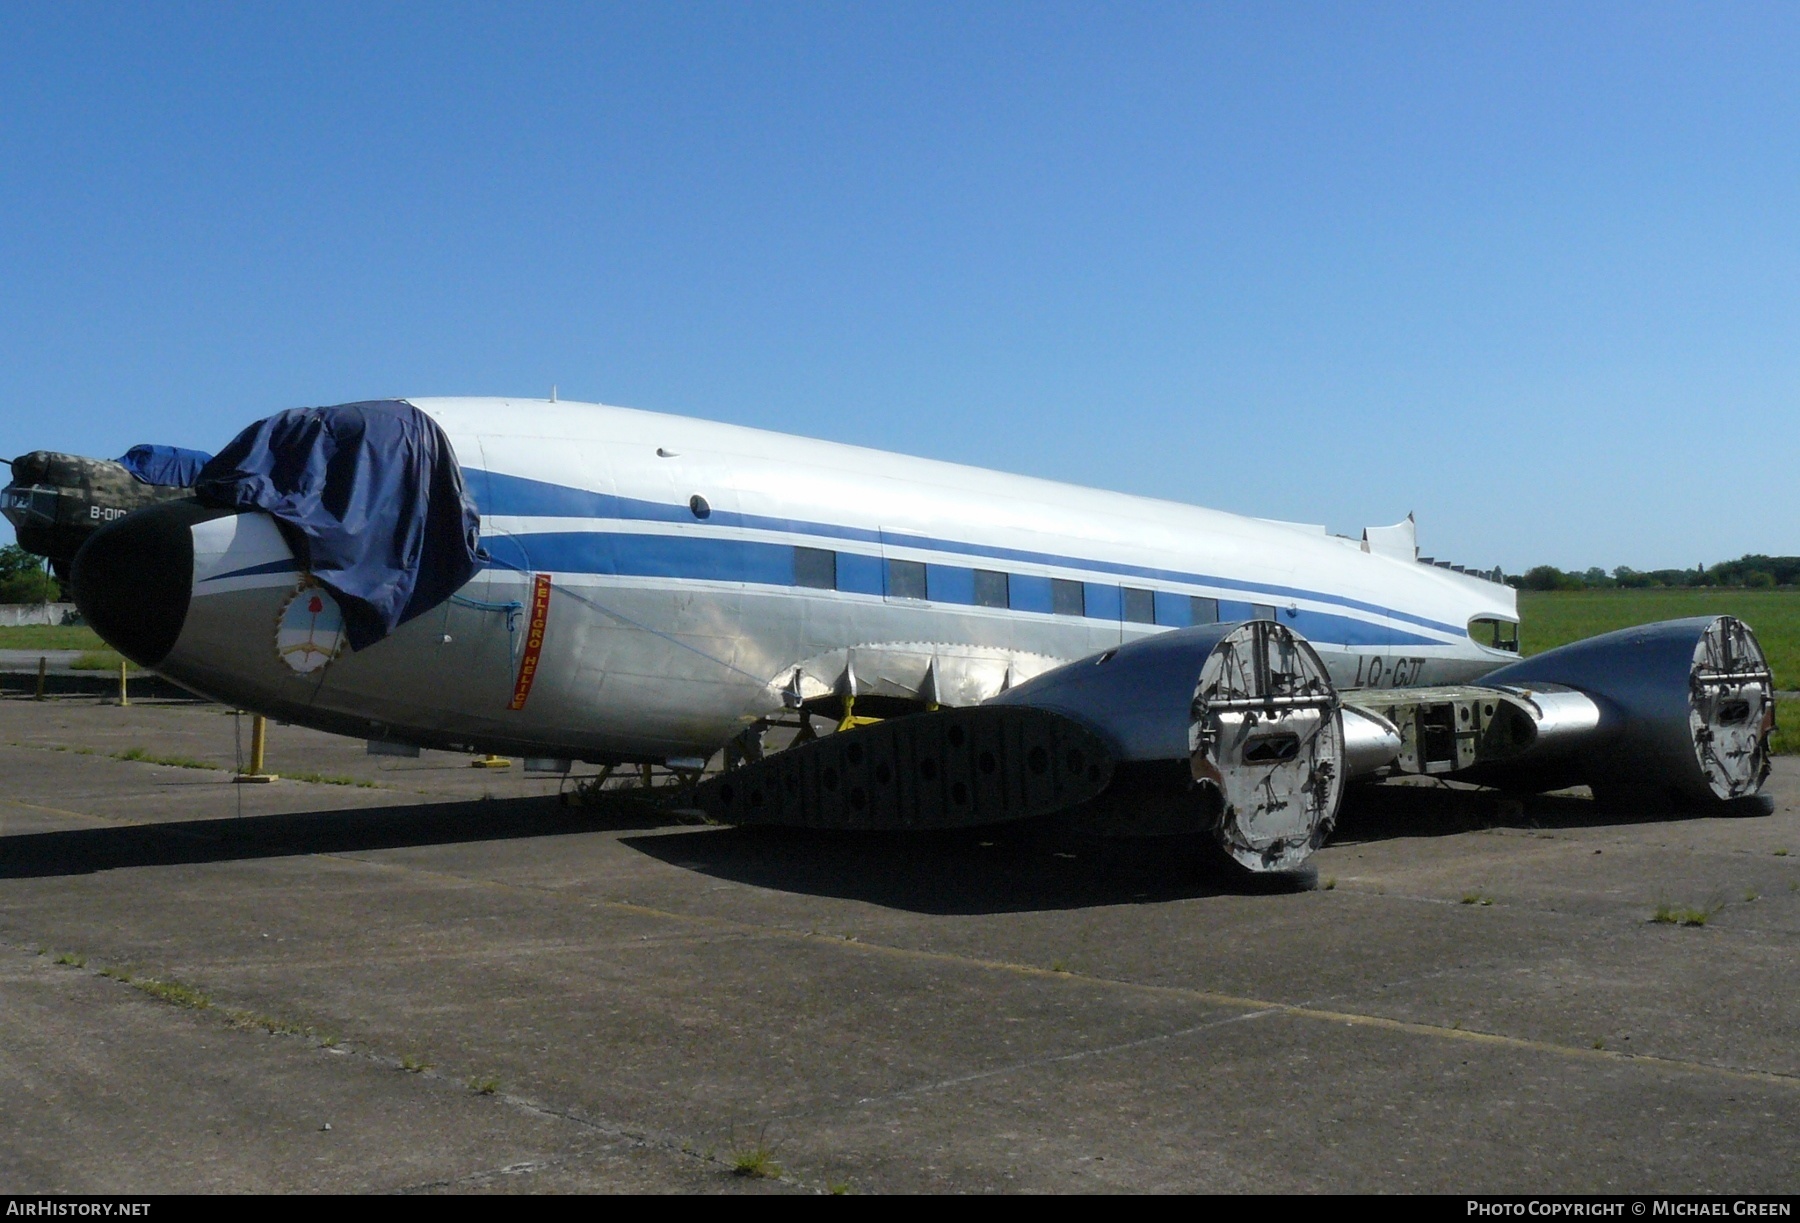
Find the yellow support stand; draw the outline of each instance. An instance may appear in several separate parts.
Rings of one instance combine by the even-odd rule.
[[[860,726],[873,724],[883,720],[876,717],[854,715],[855,696],[847,694],[842,698],[843,704],[843,714],[836,729],[841,732]]]
[[[122,708],[130,705],[129,701],[127,679],[127,670],[128,664],[122,659],[119,665],[119,703]]]
[[[262,715],[253,715],[251,754],[249,771],[237,774],[234,778],[234,782],[251,784],[272,783],[278,780],[278,776],[264,771],[266,743],[266,718]]]
[[[34,699],[41,701],[46,700],[47,664],[47,657],[40,656],[35,695]]]
[[[512,761],[508,758],[502,757],[491,753],[478,760],[472,760],[470,763],[472,768],[491,769],[506,769],[511,767]]]

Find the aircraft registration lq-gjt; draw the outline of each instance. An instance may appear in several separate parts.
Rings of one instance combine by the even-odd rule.
[[[176,495],[98,527],[73,559],[74,596],[92,626],[131,659],[198,693],[266,715],[372,741],[606,764],[655,762],[696,769],[723,749],[729,767],[698,780],[693,801],[719,822],[828,828],[941,829],[1067,812],[1106,832],[1204,837],[1252,872],[1295,869],[1329,836],[1347,780],[1400,773],[1445,776],[1517,790],[1632,787],[1714,804],[1756,795],[1767,774],[1773,678],[1750,628],[1730,617],[1699,617],[1624,630],[1521,660],[1514,591],[1486,577],[1419,561],[1410,520],[1353,539],[1302,526],[670,415],[550,400],[416,398],[287,411],[247,428]],[[799,728],[783,751],[764,751],[765,731]]]

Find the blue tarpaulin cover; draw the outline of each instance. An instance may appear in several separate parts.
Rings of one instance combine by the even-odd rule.
[[[200,451],[156,444],[140,444],[131,448],[117,461],[139,481],[152,485],[174,487],[192,487],[205,464],[213,457],[209,454]]]
[[[195,485],[196,496],[206,505],[266,512],[275,519],[303,568],[340,599],[350,648],[359,650],[384,638],[399,625],[443,603],[478,570],[479,515],[465,493],[461,471],[451,445],[435,421],[405,401],[385,400],[284,411],[248,427],[207,463]]]

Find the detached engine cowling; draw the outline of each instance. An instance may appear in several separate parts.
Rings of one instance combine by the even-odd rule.
[[[1303,638],[1273,621],[1193,627],[1146,638],[1039,676],[987,702],[1048,710],[1087,726],[1106,742],[1116,763],[1113,789],[1157,788],[1160,795],[1131,794],[1132,804],[1176,805],[1192,830],[1209,830],[1232,858],[1251,871],[1285,871],[1301,865],[1328,837],[1337,813],[1344,776],[1343,726],[1338,697],[1319,658]]]
[[[1599,715],[1587,733],[1546,737],[1511,764],[1500,762],[1468,770],[1468,779],[1506,786],[1527,782],[1534,789],[1583,783],[1602,790],[1653,790],[1688,799],[1729,800],[1756,795],[1769,774],[1768,736],[1774,727],[1773,676],[1751,628],[1732,616],[1715,616],[1669,621],[1609,633],[1562,647],[1506,667],[1485,677],[1481,684],[1532,699],[1572,689],[1592,700]]]

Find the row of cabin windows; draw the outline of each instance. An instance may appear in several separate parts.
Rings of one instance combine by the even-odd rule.
[[[1026,575],[799,547],[795,548],[795,581],[798,586],[967,605],[1178,627],[1219,622],[1221,615],[1219,599],[1075,580]],[[1275,607],[1261,604],[1227,605],[1238,619],[1248,607],[1248,618],[1275,619]]]

